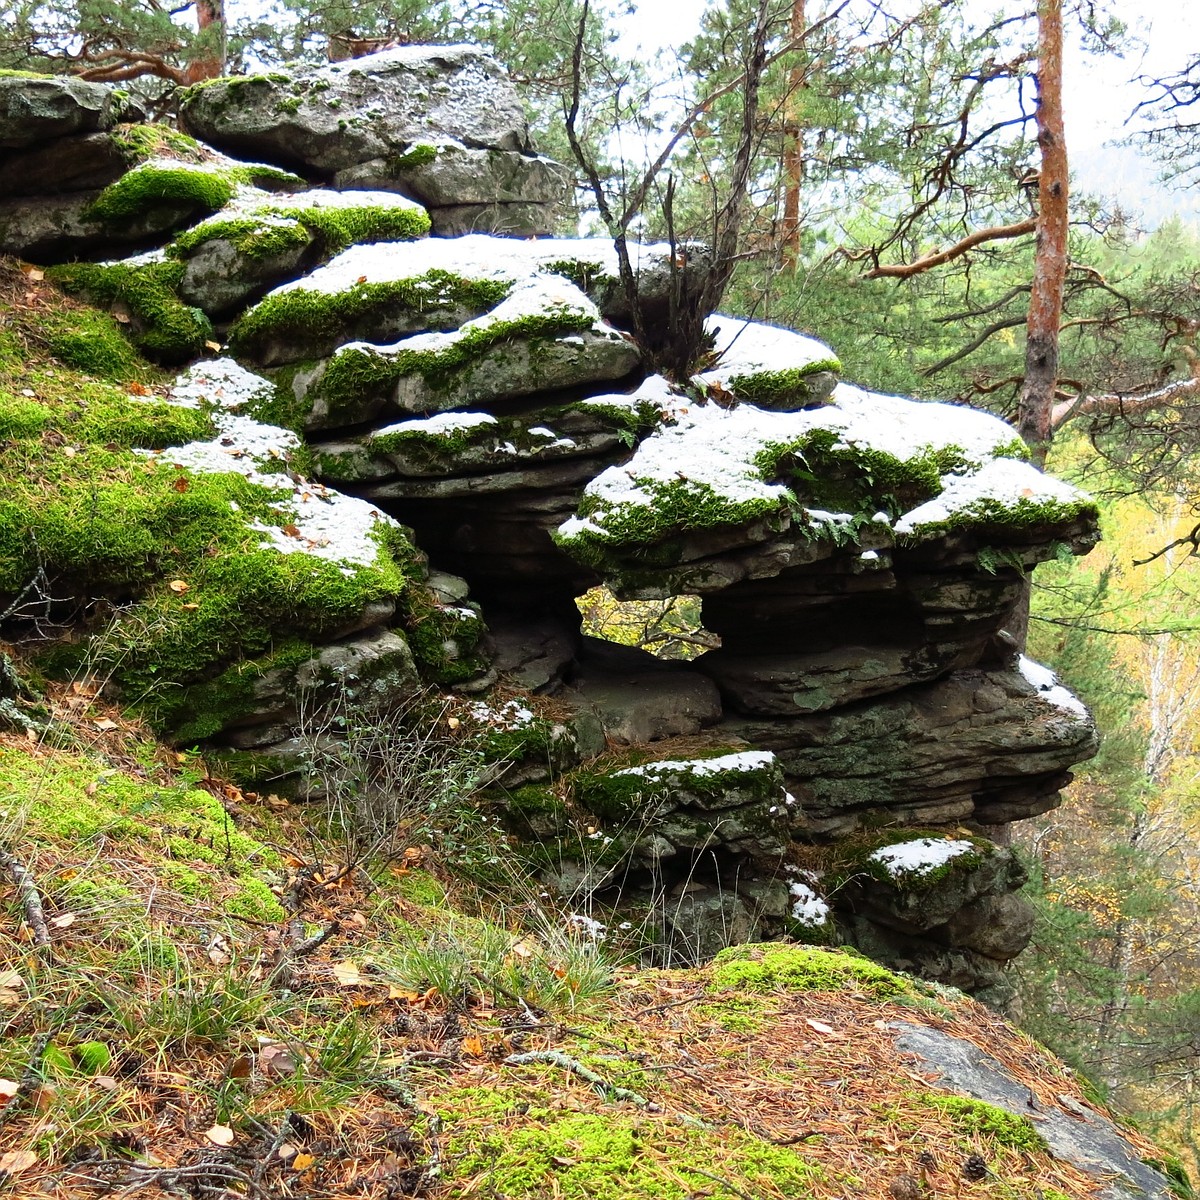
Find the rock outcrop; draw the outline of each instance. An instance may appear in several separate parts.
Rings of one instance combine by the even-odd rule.
[[[1006,824],[1052,808],[1071,768],[1096,746],[1088,714],[1045,669],[1019,658],[1005,632],[1029,568],[1064,551],[1086,552],[1098,535],[1092,501],[1032,467],[1011,427],[973,409],[873,394],[842,381],[835,353],[810,337],[720,314],[710,318],[714,359],[687,385],[647,375],[611,245],[597,240],[504,238],[466,230],[548,233],[562,205],[565,172],[533,154],[518,99],[493,62],[472,48],[409,47],[299,75],[207,82],[184,96],[181,124],[208,145],[152,127],[119,125],[116,100],[63,80],[30,84],[50,138],[0,181],[0,249],[56,266],[49,273],[68,291],[112,313],[147,358],[190,366],[156,406],[164,427],[194,431],[134,443],[158,482],[221,508],[220,536],[178,533],[199,579],[153,580],[149,564],[87,585],[123,601],[144,589],[150,652],[175,664],[156,679],[125,670],[126,694],[178,744],[202,743],[245,778],[303,781],[302,714],[341,689],[365,710],[431,685],[474,697],[454,720],[480,728],[495,752],[489,803],[535,869],[564,892],[659,912],[671,956],[706,956],[728,941],[782,934],[855,943],[881,959],[1005,1002],[1005,966],[1030,936],[1021,870],[998,836]],[[704,626],[722,645],[686,663],[584,638],[574,599],[601,582],[622,598],[701,597]],[[661,316],[672,279],[705,269],[703,249],[631,246],[643,312]],[[20,593],[16,567],[0,581],[0,603]],[[68,557],[39,567],[73,581]]]

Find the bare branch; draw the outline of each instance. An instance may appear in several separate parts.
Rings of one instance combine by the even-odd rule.
[[[1030,218],[1010,225],[988,227],[974,232],[953,245],[906,264],[889,264],[876,267],[866,273],[866,278],[908,278],[961,257],[976,247],[992,241],[1017,238],[1033,232],[1036,227],[1036,218]]]

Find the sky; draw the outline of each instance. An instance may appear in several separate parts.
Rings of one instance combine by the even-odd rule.
[[[1200,198],[1156,182],[1161,166],[1132,148],[1119,145],[1133,127],[1126,122],[1145,91],[1134,82],[1139,75],[1167,74],[1180,67],[1186,54],[1200,52],[1200,6],[1192,7],[1187,0],[1109,0],[1107,10],[1127,24],[1129,31],[1123,56],[1085,54],[1077,39],[1067,47],[1064,65],[1065,89],[1064,103],[1067,141],[1078,189],[1115,196],[1125,207],[1140,210],[1153,225],[1175,210],[1200,220]],[[707,0],[639,0],[635,17],[621,20],[621,47],[627,54],[649,54],[676,46],[694,36]],[[1012,0],[995,0],[981,11],[1015,9]],[[810,10],[818,11],[818,5],[809,0]]]

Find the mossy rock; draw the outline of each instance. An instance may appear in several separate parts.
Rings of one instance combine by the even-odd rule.
[[[764,943],[731,947],[720,952],[714,961],[711,990],[731,989],[763,993],[780,990],[795,991],[841,991],[864,992],[879,999],[890,999],[912,994],[912,985],[892,972],[851,951],[778,943]]]

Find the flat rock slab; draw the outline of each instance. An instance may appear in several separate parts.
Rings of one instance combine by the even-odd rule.
[[[15,75],[0,78],[0,148],[19,149],[36,146],[46,140],[105,131],[123,119],[136,119],[137,115],[126,99],[118,94],[108,85],[89,82],[65,76],[37,76]]]
[[[957,1093],[992,1104],[1012,1114],[1030,1119],[1048,1144],[1053,1155],[1095,1177],[1099,1182],[1098,1195],[1105,1200],[1170,1200],[1173,1195],[1165,1176],[1142,1161],[1111,1120],[1065,1095],[1060,1101],[1061,1107],[1031,1106],[1031,1090],[1008,1074],[1000,1062],[973,1044],[938,1030],[897,1021],[889,1026],[896,1034],[896,1049],[921,1056],[927,1069],[937,1072],[941,1085]]]
[[[211,144],[236,153],[248,152],[290,166],[328,174],[373,160],[403,155],[415,145],[452,139],[470,147],[518,151],[529,150],[528,126],[519,96],[494,59],[474,46],[406,46],[331,65],[310,73],[260,75],[216,80],[188,90],[180,106],[180,124],[187,132]]]

